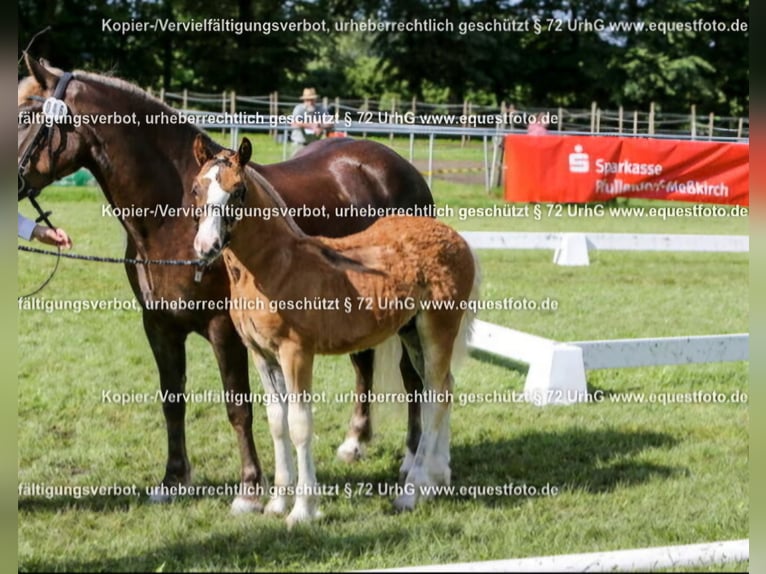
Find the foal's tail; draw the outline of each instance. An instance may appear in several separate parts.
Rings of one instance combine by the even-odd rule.
[[[468,300],[468,308],[465,312],[462,318],[458,334],[455,340],[453,347],[451,366],[452,371],[455,372],[468,356],[468,348],[473,329],[473,323],[477,313],[477,303],[480,297],[481,271],[478,258],[474,250],[469,247],[470,252],[473,260],[474,272],[472,288]]]

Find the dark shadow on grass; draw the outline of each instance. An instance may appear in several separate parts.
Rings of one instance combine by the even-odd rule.
[[[474,488],[480,495],[455,493],[447,498],[454,500],[478,500],[494,506],[518,504],[526,498],[539,496],[544,485],[555,487],[560,492],[572,490],[595,494],[612,492],[615,488],[640,484],[656,478],[667,478],[687,471],[683,468],[657,465],[639,459],[640,453],[652,449],[670,449],[678,443],[677,439],[665,433],[608,429],[591,430],[580,428],[572,428],[562,431],[531,431],[512,438],[496,440],[484,440],[476,444],[462,444],[454,439],[451,451],[452,484],[457,488]],[[339,488],[339,494],[323,496],[331,505],[334,499],[344,497],[343,488],[352,488],[352,496],[374,496],[390,502],[395,497],[391,490],[399,482],[398,470],[401,463],[401,450],[378,451],[374,456],[388,460],[387,464],[370,468],[369,464],[332,464],[318,467],[317,473],[318,483]],[[21,497],[17,508],[25,512],[68,511],[125,512],[137,504],[151,504],[143,488],[139,488],[139,497],[118,496],[58,497]],[[235,485],[206,480],[201,475],[192,486],[221,487]],[[176,502],[207,498],[206,494],[176,497]],[[228,508],[234,495],[214,496],[220,499],[222,508]],[[486,492],[488,487],[504,489],[494,494]],[[359,485],[365,485],[370,491],[363,491]]]
[[[495,440],[469,445],[453,443],[452,453],[453,485],[471,487],[515,485],[518,495],[499,494],[495,496],[482,496],[475,498],[491,504],[514,504],[531,496],[537,496],[544,485],[556,486],[559,492],[570,490],[596,494],[610,492],[617,488],[640,484],[656,478],[666,478],[687,472],[684,468],[659,465],[640,460],[637,456],[650,449],[670,449],[678,443],[677,439],[666,433],[639,431],[633,432],[610,429],[591,430],[579,428],[572,428],[561,431],[531,431],[511,439]],[[521,490],[524,485],[538,489],[536,494],[528,487],[526,493]],[[459,498],[473,498],[467,495]]]

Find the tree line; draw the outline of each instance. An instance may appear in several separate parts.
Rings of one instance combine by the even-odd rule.
[[[214,3],[198,0],[18,0],[19,51],[25,47],[35,33],[49,24],[52,29],[35,40],[30,53],[66,70],[76,68],[112,73],[147,88],[212,92],[233,89],[242,94],[262,95],[272,92],[297,96],[304,86],[314,86],[322,95],[356,98],[389,96],[438,103],[456,103],[468,98],[479,104],[498,105],[501,101],[519,106],[587,108],[594,100],[602,107],[645,108],[651,101],[664,112],[686,112],[693,103],[701,111],[731,116],[749,114],[749,32],[740,29],[749,22],[749,0],[290,0],[220,0]],[[171,30],[115,31],[108,23],[202,22],[206,19],[235,22],[326,22],[325,28],[315,31],[223,32],[212,30],[185,31]],[[337,31],[352,22],[416,22],[452,22],[452,30],[386,31]],[[636,30],[635,23],[664,23],[663,31]]]

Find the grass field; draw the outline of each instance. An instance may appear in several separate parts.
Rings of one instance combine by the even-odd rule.
[[[749,390],[748,363],[594,371],[588,374],[589,388],[605,392],[603,402],[546,408],[500,401],[454,405],[452,435],[453,485],[512,490],[512,494],[459,494],[438,498],[405,515],[394,515],[388,491],[396,481],[405,428],[403,405],[375,407],[375,437],[365,460],[350,466],[335,460],[334,452],[344,434],[352,404],[332,398],[352,389],[352,369],[346,357],[320,357],[315,368],[315,388],[331,398],[315,408],[315,456],[319,481],[339,489],[322,500],[323,521],[288,531],[282,520],[257,515],[231,517],[229,496],[189,496],[168,505],[150,505],[143,490],[161,479],[165,460],[165,430],[159,402],[119,405],[104,400],[103,391],[153,393],[159,385],[138,310],[18,310],[19,570],[250,571],[335,571],[610,550],[737,539],[749,537],[748,403],[621,403],[612,398],[635,392],[663,394],[714,392],[733,398]],[[566,268],[553,265],[548,251],[480,251],[485,300],[511,296],[557,300],[557,311],[482,312],[479,318],[559,340],[746,332],[748,328],[748,255],[592,252],[590,267]],[[480,218],[449,221],[459,229],[748,234],[747,218],[679,218],[671,220],[606,216],[588,219],[566,216],[546,218]],[[236,484],[240,467],[234,438],[221,403],[191,403],[187,410],[187,437],[195,485],[222,486]],[[94,189],[49,188],[43,203],[73,236],[77,253],[120,256],[126,239],[117,221],[101,216],[102,196]],[[81,300],[132,301],[122,266],[63,260],[53,282],[37,296],[39,304]],[[523,389],[524,373],[487,357],[471,356],[456,376],[456,396]],[[221,386],[210,347],[198,336],[188,339],[188,391],[220,390]],[[433,190],[439,204],[459,207],[503,205],[499,196],[487,196],[482,188],[437,181]],[[19,252],[18,280],[21,293],[35,288],[53,267],[54,259]],[[138,494],[89,496],[30,494],[31,484],[49,487],[121,486],[135,489]],[[273,456],[263,407],[255,406],[255,433],[261,461],[273,482]],[[749,567],[744,562],[694,571],[730,571]],[[250,368],[254,391],[261,390],[254,369]]]

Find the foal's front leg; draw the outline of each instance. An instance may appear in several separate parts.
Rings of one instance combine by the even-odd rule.
[[[279,355],[289,395],[288,402],[288,421],[290,437],[296,449],[298,472],[294,506],[287,519],[288,527],[317,518],[321,515],[318,509],[318,498],[316,492],[317,481],[311,446],[313,431],[312,405],[310,398],[312,383],[313,352],[302,349],[299,344],[288,342],[280,347]]]
[[[274,447],[275,468],[273,493],[264,509],[264,513],[280,515],[286,513],[290,504],[292,497],[291,491],[295,481],[295,471],[290,442],[288,438],[288,414],[285,399],[287,395],[287,389],[284,376],[280,366],[275,357],[267,358],[257,351],[251,350],[254,362],[259,372],[265,394],[264,398],[269,426],[273,441]]]

